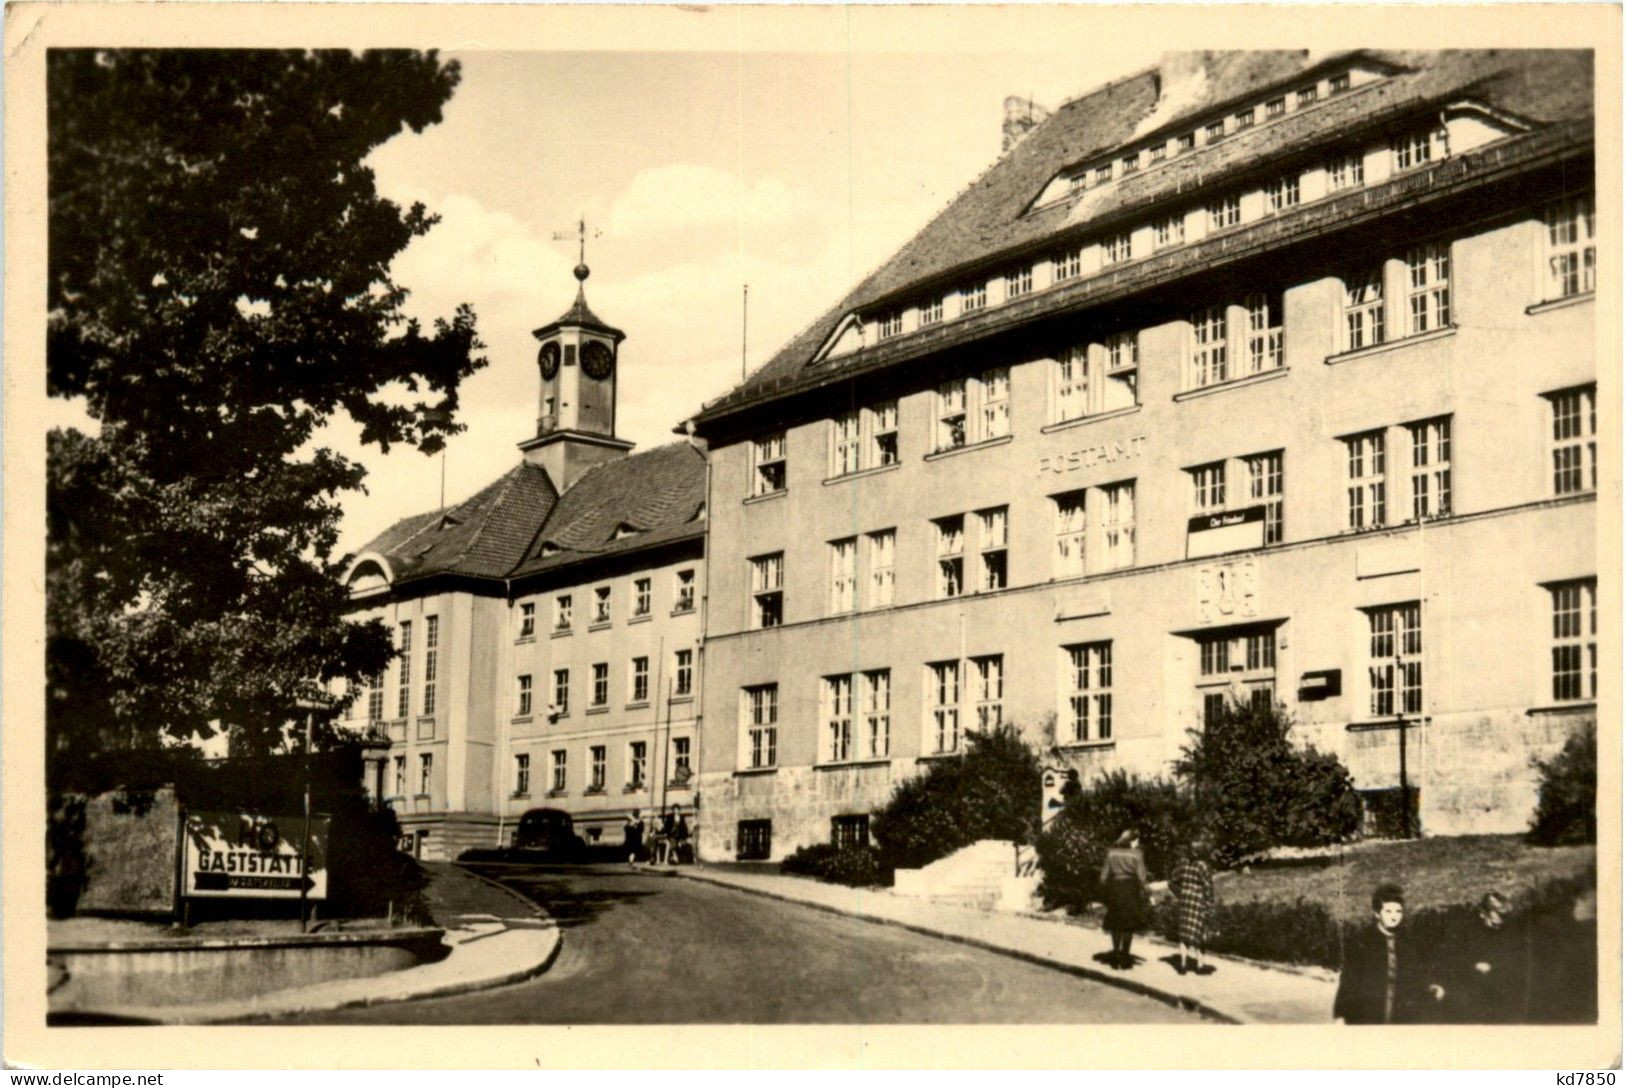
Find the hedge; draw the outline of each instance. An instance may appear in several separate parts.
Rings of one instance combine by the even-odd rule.
[[[783,860],[779,869],[782,873],[808,876],[827,882],[859,887],[881,886],[890,883],[890,874],[883,869],[879,849],[868,845],[838,847],[824,842],[801,847]]]

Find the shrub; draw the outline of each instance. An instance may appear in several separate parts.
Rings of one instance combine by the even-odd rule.
[[[871,826],[883,870],[922,867],[980,839],[1000,839],[1031,843],[1036,833],[1041,794],[1041,766],[1037,755],[1013,726],[1003,725],[986,732],[968,734],[963,756],[933,762],[926,773],[898,784],[886,806],[872,815]]]
[[[837,847],[826,842],[802,847],[787,857],[781,864],[781,872],[809,876],[823,881],[861,887],[881,885],[887,883],[880,861],[880,853],[875,847],[867,845]]]
[[[1361,803],[1348,772],[1335,755],[1293,746],[1290,740],[1291,719],[1276,706],[1259,707],[1233,700],[1210,722],[1189,732],[1189,741],[1175,765],[1175,773],[1191,787],[1219,862],[1224,865],[1274,846],[1319,846],[1348,840],[1358,831],[1361,819]]]
[[[1595,721],[1590,721],[1570,736],[1561,751],[1549,761],[1533,761],[1540,773],[1538,801],[1531,820],[1530,841],[1540,845],[1560,845],[1596,842],[1596,796],[1597,766]]]
[[[1091,786],[1069,797],[1068,804],[1038,839],[1037,852],[1044,875],[1040,890],[1048,906],[1080,911],[1098,898],[1098,875],[1107,849],[1126,828],[1138,829],[1149,874],[1153,880],[1165,878],[1175,862],[1179,849],[1197,835],[1198,816],[1187,795],[1174,783],[1163,779],[1142,779],[1119,770],[1098,778]]]
[[[1324,905],[1301,897],[1290,903],[1255,901],[1216,904],[1210,919],[1207,950],[1261,960],[1318,965],[1335,969],[1340,966],[1341,946],[1339,927],[1334,914]],[[1158,902],[1154,922],[1155,932],[1171,942],[1177,942],[1177,908],[1171,896]]]

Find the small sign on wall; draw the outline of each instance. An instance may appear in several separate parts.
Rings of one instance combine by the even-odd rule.
[[[1257,505],[1242,509],[1214,514],[1200,515],[1188,519],[1187,558],[1201,558],[1231,552],[1260,548],[1264,545],[1265,529],[1265,506]]]

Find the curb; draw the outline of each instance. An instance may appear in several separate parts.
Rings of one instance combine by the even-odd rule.
[[[696,872],[673,872],[671,875],[782,902],[797,904],[827,913],[894,927],[1016,959],[1138,994],[1224,1024],[1243,1024],[1249,1021],[1201,1000],[1167,991],[1146,983],[1072,963],[1017,950],[976,938],[942,931],[927,926],[840,908],[761,889],[746,887]]]

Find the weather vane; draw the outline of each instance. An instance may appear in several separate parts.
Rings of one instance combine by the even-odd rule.
[[[555,231],[552,235],[552,241],[568,241],[574,237],[578,242],[578,269],[586,269],[585,254],[585,244],[588,234],[584,216],[578,219],[577,226],[575,232],[563,231]],[[590,235],[594,238],[602,237],[602,229],[593,227]]]

